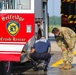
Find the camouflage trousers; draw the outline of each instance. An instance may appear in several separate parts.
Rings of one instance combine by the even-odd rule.
[[[68,51],[66,50],[62,52],[62,60],[65,61],[72,62],[73,60],[73,50]]]

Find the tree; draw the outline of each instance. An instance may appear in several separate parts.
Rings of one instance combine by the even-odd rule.
[[[49,25],[61,25],[61,17],[56,16],[53,16],[49,17]]]

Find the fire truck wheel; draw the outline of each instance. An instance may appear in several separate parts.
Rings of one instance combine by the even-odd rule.
[[[2,72],[3,74],[1,75],[11,75],[11,69],[12,65],[11,62],[7,61],[9,62],[2,62]]]

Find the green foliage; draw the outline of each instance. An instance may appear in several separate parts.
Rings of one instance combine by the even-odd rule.
[[[56,16],[53,16],[49,17],[49,25],[61,25],[61,17]]]
[[[60,27],[61,25],[61,17],[56,16],[52,16],[50,17],[49,18],[49,32],[51,32],[54,27]]]

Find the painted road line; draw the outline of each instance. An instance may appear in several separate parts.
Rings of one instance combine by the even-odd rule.
[[[53,67],[58,67],[59,65],[63,63],[62,59],[59,60],[51,65]],[[76,55],[76,51],[74,51],[73,54]]]
[[[76,55],[76,51],[75,50],[73,54]]]
[[[54,67],[57,67],[61,64],[63,63],[62,59],[59,60],[50,66]]]

